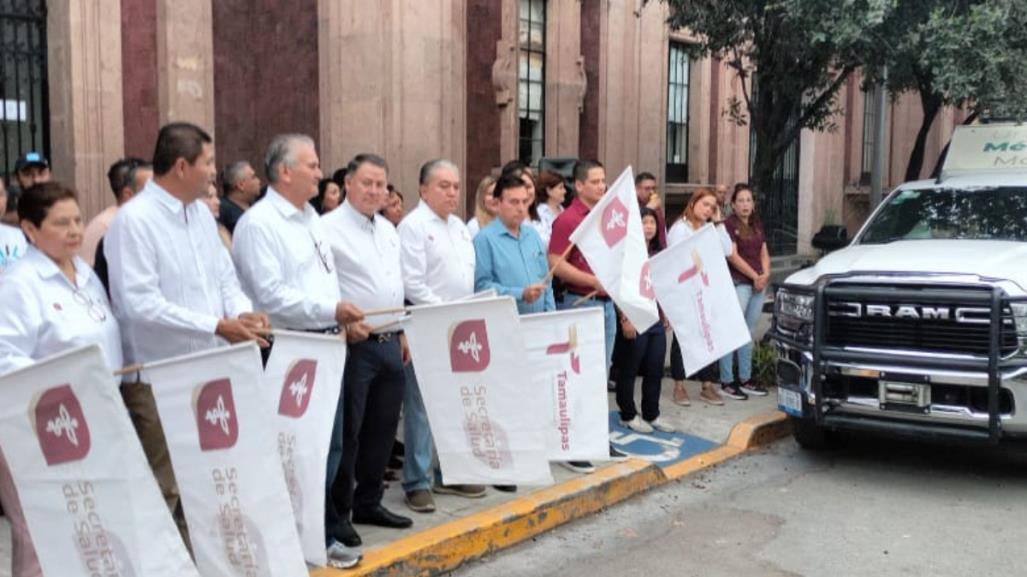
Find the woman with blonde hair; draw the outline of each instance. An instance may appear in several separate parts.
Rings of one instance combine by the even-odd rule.
[[[495,217],[496,212],[495,201],[492,194],[494,188],[497,180],[494,176],[488,175],[481,180],[476,191],[475,212],[475,216],[468,221],[467,225],[472,238],[483,228],[489,224]]]
[[[721,213],[716,192],[708,188],[702,188],[694,192],[681,216],[668,232],[667,241],[669,246],[692,236],[708,223],[715,223],[726,258],[731,256],[733,251],[731,240],[722,223]],[[684,406],[691,405],[685,383],[686,375],[679,343],[675,336],[671,349],[671,368],[675,386],[673,397],[675,403]],[[722,405],[724,401],[714,385],[719,379],[717,372],[717,363],[713,363],[699,371],[696,376],[702,383],[700,397],[704,402],[713,405]],[[722,387],[725,394],[733,399],[744,400],[748,397],[733,385]]]

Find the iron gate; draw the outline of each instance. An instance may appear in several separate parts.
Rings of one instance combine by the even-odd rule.
[[[772,181],[764,186],[764,190],[757,200],[757,209],[764,226],[768,250],[772,256],[792,255],[797,253],[798,223],[798,198],[800,145],[797,137],[790,145],[782,157],[774,173]],[[750,129],[750,170],[755,157],[756,141],[755,132]]]
[[[10,174],[18,157],[27,151],[38,151],[50,158],[46,27],[47,15],[45,0],[0,0],[0,140],[0,170],[6,178]]]

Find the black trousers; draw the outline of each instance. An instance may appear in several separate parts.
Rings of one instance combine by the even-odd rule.
[[[652,421],[659,417],[659,404],[663,371],[663,363],[666,352],[666,334],[662,322],[658,322],[648,330],[632,339],[625,338],[620,361],[620,369],[616,381],[616,399],[622,421],[629,421],[638,415],[634,399],[635,374],[642,374],[642,418],[647,421]]]
[[[396,435],[404,393],[405,381],[400,342],[396,335],[383,343],[374,334],[366,341],[350,345],[344,372],[342,440],[342,457],[333,488],[333,500],[340,516],[345,519],[352,510],[367,510],[379,505],[383,491],[383,478]]]
[[[675,336],[672,341],[671,352],[671,366],[672,378],[678,381],[686,379],[686,373],[683,363],[683,359],[677,337]],[[719,382],[719,361],[716,361],[701,369],[693,376],[693,380],[705,382]]]

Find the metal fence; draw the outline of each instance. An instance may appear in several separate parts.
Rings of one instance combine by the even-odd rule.
[[[0,172],[6,177],[12,173],[17,158],[27,151],[38,151],[50,158],[49,124],[49,101],[47,71],[47,40],[46,33],[47,11],[45,0],[0,0]]]

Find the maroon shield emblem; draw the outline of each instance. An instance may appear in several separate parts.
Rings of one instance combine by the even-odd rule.
[[[90,449],[90,432],[80,404],[70,385],[66,384],[49,389],[43,393],[34,407],[36,433],[45,459],[49,466],[80,460],[86,456]]]
[[[309,404],[316,373],[317,361],[310,359],[301,359],[296,361],[288,371],[284,380],[279,403],[278,414],[298,419],[303,416]]]
[[[196,418],[201,450],[206,451],[225,449],[234,446],[238,438],[238,431],[237,418],[230,379],[219,379],[203,385],[197,398],[196,405]]]
[[[604,209],[600,223],[602,236],[607,245],[611,248],[617,244],[626,237],[627,233],[628,211],[619,198],[614,198],[610,204]]]
[[[650,262],[648,261],[644,263],[641,271],[639,291],[642,297],[651,300],[655,300],[655,294],[653,288],[650,272]]]
[[[461,322],[451,330],[450,341],[450,352],[451,370],[456,373],[463,372],[482,372],[488,367],[490,360],[490,349],[485,321],[481,319]]]

